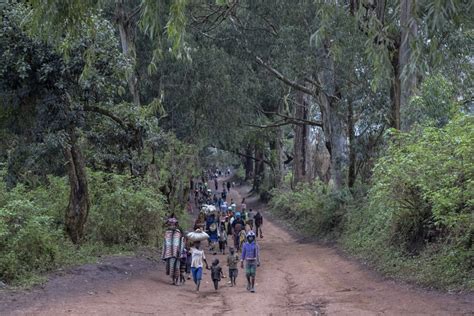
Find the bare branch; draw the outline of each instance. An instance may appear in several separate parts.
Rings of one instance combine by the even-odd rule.
[[[258,56],[254,57],[258,63],[263,66],[275,76],[279,80],[293,88],[303,92],[309,95],[314,96],[316,92],[312,90],[302,85],[301,85],[294,81],[286,77],[280,72],[265,62]]]
[[[300,125],[308,125],[315,126],[323,128],[323,124],[322,121],[315,121],[298,118],[297,118],[280,113],[277,112],[261,111],[266,114],[270,114],[278,116],[291,123],[291,124]]]
[[[259,159],[255,157],[238,152],[240,151],[234,150],[236,151],[231,151],[241,157],[248,158],[257,162],[262,162],[270,166],[270,167],[274,167],[273,166],[268,160],[263,159]]]
[[[267,160],[263,159],[259,159],[255,157],[242,153],[237,150],[230,150],[218,147],[215,145],[209,145],[212,147],[216,149],[224,151],[235,154],[242,157],[251,159],[258,162],[262,162],[268,165],[272,168],[273,168],[273,166],[271,162]]]
[[[134,126],[130,123],[126,123],[120,118],[111,112],[103,108],[102,108],[95,106],[85,105],[83,108],[84,111],[97,113],[108,117],[118,124],[122,128],[127,131],[131,129],[136,131],[136,127]]]

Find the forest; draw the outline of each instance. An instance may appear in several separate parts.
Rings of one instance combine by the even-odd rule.
[[[21,287],[44,281],[44,274],[59,268],[93,261],[98,256],[131,252],[136,248],[160,246],[165,217],[174,212],[185,223],[191,220],[187,210],[191,179],[201,177],[203,170],[231,167],[235,172],[234,182],[250,184],[251,193],[267,204],[272,216],[286,222],[305,236],[336,246],[384,275],[426,287],[444,290],[474,290],[474,231],[474,35],[473,2],[461,0],[346,0],[342,1],[226,0],[0,0],[0,282]]]

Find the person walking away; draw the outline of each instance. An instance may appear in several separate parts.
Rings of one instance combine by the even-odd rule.
[[[226,218],[227,226],[227,235],[233,235],[232,224],[234,220],[234,218],[232,214],[228,214]]]
[[[218,202],[218,207],[220,212],[224,212],[223,211],[222,207],[224,202],[221,196],[217,198],[219,199],[218,200],[217,204]]]
[[[221,254],[224,255],[225,255],[225,250],[227,243],[227,233],[225,230],[225,225],[221,223],[220,227],[219,242],[219,249]]]
[[[218,185],[217,174],[214,180],[215,188],[216,191],[218,191]]]
[[[244,199],[243,197],[241,204],[241,208],[242,212],[245,212],[247,208],[246,201],[245,197]]]
[[[228,182],[227,183],[227,191],[230,192],[231,185],[230,181]]]
[[[248,219],[246,223],[249,225],[250,225],[251,230],[255,229],[254,228],[254,215],[256,214],[254,214],[252,209],[250,208],[248,212]]]
[[[212,216],[212,222],[207,226],[208,228],[209,239],[210,245],[210,250],[214,252],[213,253],[215,256],[217,253],[217,245],[219,240],[219,236],[218,223],[215,219],[215,215],[213,213]]]
[[[225,203],[224,199],[221,205],[221,211],[223,212],[227,212],[228,210],[228,206],[226,201]]]
[[[182,251],[180,258],[180,282],[179,280],[180,285],[184,285],[186,280],[185,273],[186,275],[187,260],[187,256],[188,252],[186,248],[185,247]]]
[[[216,258],[213,262],[211,268],[211,278],[213,282],[215,290],[216,292],[218,289],[218,284],[221,280],[221,278],[225,277],[223,273],[222,269],[219,265],[219,260]]]
[[[260,239],[261,238],[263,238],[263,233],[262,229],[263,223],[263,217],[260,213],[258,210],[254,217],[254,222],[256,229],[256,237],[258,237],[260,233]]]
[[[243,210],[242,213],[242,217],[245,223],[247,223],[247,222],[249,219],[249,214],[247,210]]]
[[[191,278],[191,272],[192,256],[191,249],[189,246],[185,246],[187,247],[185,248],[187,253],[186,256],[186,269],[187,279],[190,280]]]
[[[209,269],[209,267],[205,257],[204,250],[201,249],[201,242],[195,242],[193,248],[191,248],[192,261],[191,262],[191,273],[192,271],[193,280],[196,286],[196,291],[199,292],[200,285],[202,277],[203,262],[206,266],[206,269]]]
[[[241,218],[240,215],[236,215],[236,219],[232,222],[232,228],[234,240],[234,247],[236,248],[236,252],[240,250],[240,234],[241,230],[243,230],[245,226],[245,224]]]
[[[255,240],[255,233],[251,230],[247,235],[247,240],[243,246],[241,260],[241,267],[244,268],[244,261],[245,263],[245,267],[247,282],[247,290],[253,293],[255,292],[255,286],[256,270],[260,263],[259,252],[259,248]]]
[[[245,228],[240,231],[239,236],[239,249],[243,249],[243,244],[245,243],[247,234],[250,230],[251,231],[249,226],[247,225],[245,225]]]
[[[229,248],[229,252],[230,252],[227,258],[227,264],[229,271],[228,275],[230,280],[231,287],[235,286],[236,284],[236,279],[238,275],[238,266],[239,258],[235,251],[233,247]]]

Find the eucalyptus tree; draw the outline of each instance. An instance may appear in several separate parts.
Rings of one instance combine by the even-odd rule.
[[[136,70],[137,58],[136,46],[139,33],[145,34],[152,43],[152,51],[151,58],[148,62],[149,71],[156,71],[156,63],[161,57],[164,50],[169,48],[178,58],[186,54],[184,38],[186,21],[185,12],[187,0],[158,1],[154,0],[133,0],[129,1],[119,0],[105,0],[101,1],[89,0],[74,0],[65,2],[60,0],[34,0],[32,1],[19,1],[26,3],[32,10],[32,24],[31,31],[51,40],[59,40],[66,32],[73,37],[78,37],[82,36],[81,24],[92,26],[93,22],[91,16],[96,15],[105,15],[116,24],[123,54],[130,59],[133,66],[128,73],[127,79],[130,94],[135,105],[140,105],[139,77]],[[67,43],[63,43],[63,48],[67,49]]]
[[[65,218],[66,231],[74,242],[79,242],[82,237],[90,206],[84,156],[81,146],[80,132],[87,129],[90,119],[88,113],[105,116],[127,132],[137,142],[140,131],[132,124],[109,111],[117,91],[121,91],[129,64],[119,52],[112,25],[107,21],[96,16],[91,17],[95,32],[88,32],[88,27],[82,23],[84,30],[82,38],[73,40],[65,33],[64,42],[68,42],[70,53],[67,59],[58,54],[54,47],[27,33],[22,27],[28,27],[30,12],[29,8],[19,4],[5,9],[2,24],[1,40],[2,62],[1,80],[3,99],[2,112],[7,113],[4,126],[17,135],[20,143],[33,144],[40,152],[31,152],[48,166],[48,161],[58,161],[54,154],[54,150],[60,150],[64,155],[64,171],[68,174],[70,189],[69,202]],[[87,61],[86,48],[94,46],[95,57],[91,61]],[[18,176],[17,170],[10,168],[11,174]],[[32,128],[23,126],[27,121]],[[83,65],[90,63],[85,71]],[[44,174],[45,170],[35,169]],[[52,155],[46,158],[43,154]],[[140,146],[134,142],[134,146]]]
[[[17,49],[23,53],[10,55],[2,60],[6,70],[2,79],[9,88],[4,90],[11,96],[15,95],[35,109],[50,109],[55,104],[58,108],[52,112],[30,112],[33,121],[41,122],[45,121],[52,122],[50,130],[59,135],[57,141],[66,158],[66,165],[71,187],[68,207],[65,218],[67,231],[74,242],[80,242],[89,207],[88,188],[84,157],[79,143],[84,140],[79,135],[84,123],[85,112],[92,112],[106,116],[121,128],[126,136],[117,138],[119,148],[129,151],[138,150],[143,146],[143,128],[135,124],[137,116],[124,119],[109,109],[118,101],[114,97],[124,92],[120,79],[114,79],[118,73],[126,78],[135,106],[129,106],[127,113],[141,113],[152,112],[159,102],[152,102],[150,106],[142,110],[136,107],[140,102],[137,88],[135,52],[134,51],[136,26],[152,40],[152,56],[148,67],[153,71],[166,43],[161,43],[164,38],[169,38],[171,51],[178,56],[183,53],[184,15],[184,7],[187,1],[179,0],[162,3],[146,0],[140,2],[106,1],[81,1],[36,0],[24,2],[26,12],[21,19],[5,26],[4,34],[10,34],[12,27],[25,40],[14,42],[9,41],[9,37],[4,36],[3,48],[7,53]],[[105,13],[100,9],[109,10],[115,7],[114,14],[109,11],[104,15],[115,16],[114,20],[118,25],[123,55],[117,49],[117,38],[111,25],[101,17]],[[31,89],[40,89],[42,93],[36,93],[37,97],[26,102],[23,97],[30,96],[19,92],[19,87],[25,88],[24,77],[34,81]],[[10,1],[2,13],[4,17],[20,7],[23,2]],[[9,63],[13,63],[16,57],[25,68],[11,70]],[[10,72],[14,74],[19,73],[19,82],[7,79]],[[37,71],[51,68],[35,82]],[[47,102],[43,100],[43,94],[53,94],[53,98]],[[101,139],[94,136],[89,138],[93,143]],[[93,130],[89,125],[85,131],[90,135]],[[38,69],[31,64],[43,64]],[[48,65],[51,59],[55,61],[55,65]],[[49,105],[45,107],[38,106],[45,102]],[[11,23],[12,19],[4,19],[6,23]],[[44,54],[51,57],[40,59]],[[7,98],[5,103],[14,104]],[[40,53],[41,49],[50,51]]]
[[[389,82],[391,86],[392,114],[392,126],[398,129],[403,128],[408,129],[400,115],[408,105],[411,97],[416,90],[417,84],[430,69],[433,65],[442,60],[440,52],[457,48],[452,46],[451,37],[463,29],[472,29],[472,11],[473,3],[469,1],[449,1],[445,0],[435,1],[424,1],[402,0],[395,1],[377,0],[351,0],[348,7],[336,1],[330,3],[329,5],[345,11],[355,17],[359,29],[366,37],[366,51],[378,80],[374,80],[374,87],[380,81],[385,80]]]

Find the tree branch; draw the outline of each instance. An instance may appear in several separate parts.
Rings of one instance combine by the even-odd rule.
[[[271,128],[275,128],[288,125],[292,125],[295,123],[291,122],[285,122],[287,121],[281,122],[282,121],[278,121],[273,123],[265,125],[264,125],[246,124],[246,126],[258,128],[263,129]]]
[[[306,125],[315,126],[323,128],[323,125],[322,121],[315,121],[298,118],[292,117],[281,113],[268,111],[261,111],[265,114],[270,114],[275,115],[281,117],[285,121],[291,123],[289,124],[302,125]]]
[[[304,86],[299,84],[296,82],[286,77],[281,73],[277,70],[265,62],[258,56],[255,57],[255,58],[258,64],[262,65],[264,67],[270,72],[278,79],[284,83],[295,89],[305,93],[309,95],[314,96],[314,91]]]
[[[141,13],[142,6],[141,5],[137,5],[127,17],[125,22],[128,23],[129,23],[140,13]]]
[[[218,147],[215,145],[210,145],[210,147],[212,147],[216,149],[224,151],[235,154],[242,157],[251,159],[255,161],[260,162],[260,161],[268,165],[272,168],[274,168],[273,167],[272,163],[267,160],[263,159],[259,159],[255,157],[248,155],[242,153],[237,150],[229,150],[222,148]]]
[[[240,151],[234,150],[236,151],[231,151],[234,153],[242,157],[248,158],[258,162],[260,162],[260,161],[270,166],[271,167],[273,167],[273,165],[268,161],[264,159],[259,159],[255,157],[238,152]]]
[[[95,106],[85,105],[83,108],[84,111],[97,113],[108,117],[114,121],[119,125],[126,131],[131,129],[133,130],[137,130],[135,129],[137,128],[130,123],[126,123],[120,118],[111,112],[103,108],[102,108]]]

